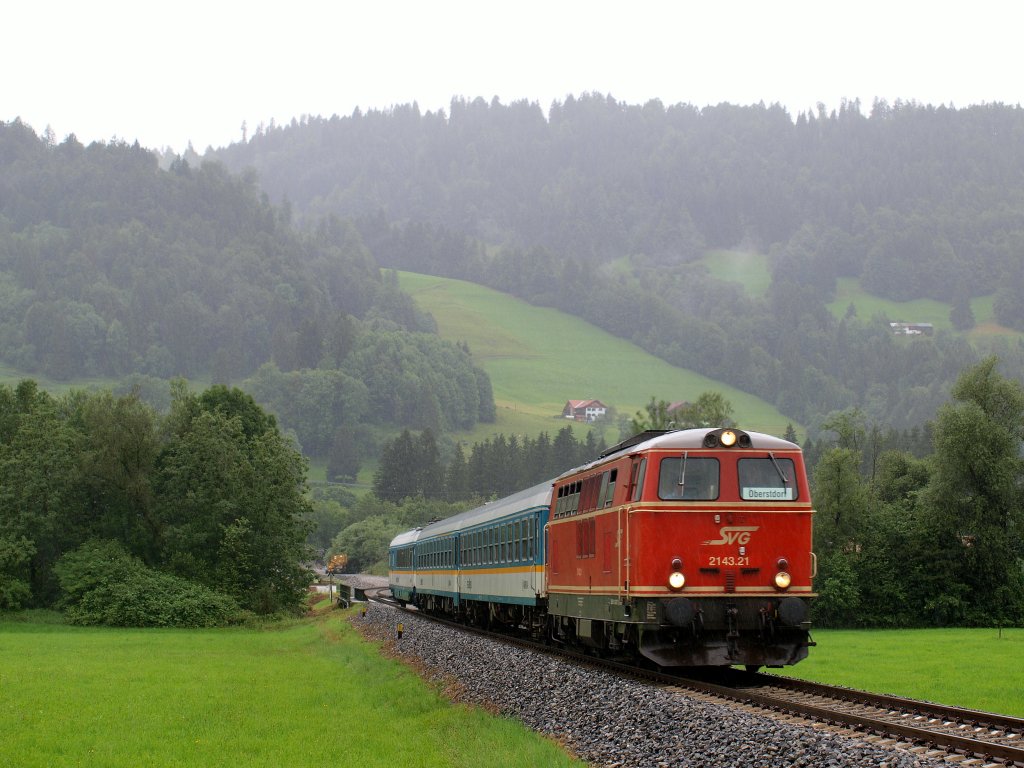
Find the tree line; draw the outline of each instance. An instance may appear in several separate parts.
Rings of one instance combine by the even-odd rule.
[[[1024,388],[1018,380],[1002,376],[993,356],[964,371],[930,427],[931,449],[923,458],[906,449],[879,450],[861,411],[852,410],[834,414],[825,425],[834,442],[817,456],[813,474],[813,496],[816,508],[815,545],[820,564],[816,622],[829,626],[1024,625],[1024,507],[1019,492],[1024,476],[1021,448],[1024,437]]]
[[[499,434],[474,444],[467,456],[460,442],[453,446],[449,460],[443,461],[436,436],[428,429],[415,436],[407,429],[383,448],[374,478],[374,493],[385,501],[398,502],[406,498],[421,496],[428,499],[442,499],[452,502],[502,497],[552,478],[571,468],[596,459],[607,447],[603,439],[590,430],[582,440],[576,437],[571,426],[565,426],[558,431],[553,439],[544,431],[536,437]]]
[[[310,579],[306,541],[311,518],[305,483],[306,461],[268,415],[245,393],[218,384],[200,393],[190,392],[182,381],[175,382],[170,410],[161,417],[135,395],[117,397],[107,390],[54,397],[27,379],[14,387],[0,384],[0,608],[64,607],[77,622],[127,625],[172,624],[207,625],[299,609]]]

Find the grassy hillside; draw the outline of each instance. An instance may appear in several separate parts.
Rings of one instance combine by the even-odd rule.
[[[467,342],[476,361],[491,376],[498,413],[498,425],[482,425],[464,438],[472,440],[494,431],[531,434],[557,431],[565,422],[558,417],[567,399],[596,398],[630,417],[653,397],[669,401],[691,400],[704,391],[720,391],[733,405],[736,419],[741,427],[781,435],[791,420],[758,398],[698,374],[671,365],[579,319],[551,309],[534,307],[513,297],[467,282],[400,272],[400,286],[437,319],[442,338]]]
[[[836,318],[842,318],[851,304],[855,307],[858,317],[866,321],[878,313],[892,321],[931,323],[937,329],[954,331],[950,318],[951,304],[930,299],[899,302],[872,295],[862,290],[858,278],[839,278],[835,299],[826,305]],[[715,278],[740,284],[749,296],[764,297],[771,281],[766,255],[743,251],[710,250],[701,261]],[[1005,336],[1024,339],[1024,334],[1001,325],[995,321],[993,307],[994,295],[972,298],[971,307],[977,325],[966,334],[969,339],[979,339],[994,336]]]
[[[927,298],[904,302],[898,302],[874,296],[863,291],[858,280],[854,278],[840,278],[837,282],[837,298],[826,306],[837,317],[844,316],[850,304],[854,306],[860,319],[869,319],[876,314],[881,314],[893,321],[932,323],[936,329],[954,330],[950,318],[951,305]],[[993,306],[994,296],[972,298],[971,307],[977,325],[966,335],[972,340],[997,335],[1024,338],[1024,334],[1000,325],[995,321]]]
[[[771,282],[771,276],[765,255],[748,251],[726,250],[714,250],[708,252],[700,262],[706,266],[713,277],[720,280],[739,283],[748,295],[762,298],[767,292]]]

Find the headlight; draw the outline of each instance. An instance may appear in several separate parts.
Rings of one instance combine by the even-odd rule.
[[[685,584],[685,577],[683,573],[679,571],[673,571],[669,577],[669,585],[672,590],[681,590]]]
[[[734,445],[737,438],[736,433],[730,430],[725,430],[727,431],[722,432],[720,438],[721,444],[726,447],[730,447]]]
[[[774,580],[775,586],[782,591],[788,589],[791,583],[791,577],[789,573],[785,571],[780,571],[775,574]]]

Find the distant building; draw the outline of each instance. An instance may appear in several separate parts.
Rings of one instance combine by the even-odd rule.
[[[666,412],[670,416],[681,409],[688,407],[690,405],[689,401],[674,401],[667,406]]]
[[[894,335],[907,335],[911,336],[918,335],[932,335],[934,330],[932,323],[918,323],[890,322],[889,324],[891,331]]]
[[[591,399],[587,400],[568,400],[561,414],[565,418],[580,421],[590,422],[607,414],[607,407],[598,400]]]

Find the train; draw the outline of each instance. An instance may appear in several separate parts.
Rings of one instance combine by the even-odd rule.
[[[768,434],[734,428],[649,430],[615,445],[593,461],[523,491],[395,536],[389,547],[389,585],[396,601],[473,625],[502,628],[607,657],[625,658],[663,668],[742,666],[750,670],[797,664],[812,646],[810,614],[817,563],[812,547],[813,510],[801,447]]]

